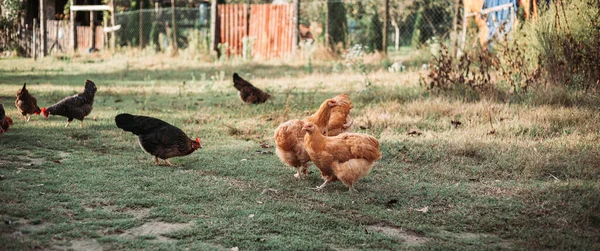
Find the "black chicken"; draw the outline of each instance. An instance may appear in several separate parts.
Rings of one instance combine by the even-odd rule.
[[[155,156],[156,165],[160,164],[158,158],[163,159],[168,166],[172,165],[167,159],[169,158],[188,155],[202,147],[200,140],[197,137],[195,141],[191,139],[180,129],[162,120],[145,116],[137,116],[129,114],[120,114],[115,117],[117,127],[130,132],[138,136],[140,146],[148,153]]]
[[[267,93],[255,87],[251,84],[242,78],[236,73],[234,73],[233,76],[234,87],[238,90],[238,93],[240,97],[245,103],[258,104],[266,102],[271,96]]]
[[[72,120],[75,119],[82,121],[83,126],[83,120],[86,116],[90,114],[93,108],[94,97],[97,89],[94,83],[90,80],[86,80],[85,86],[83,92],[65,98],[51,106],[47,108],[40,109],[46,118],[51,114],[54,115],[59,115],[67,117],[67,124],[64,126],[67,127]]]

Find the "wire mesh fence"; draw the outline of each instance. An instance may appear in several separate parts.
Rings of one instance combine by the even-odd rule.
[[[470,1],[441,0],[299,0],[298,13],[299,48],[303,51],[305,44],[309,47],[322,46],[341,55],[358,44],[366,52],[381,51],[385,48],[388,52],[449,42],[452,36],[457,37],[463,29],[463,8],[481,19],[486,19],[485,9],[473,9],[466,5]],[[210,33],[211,12],[209,3],[203,2],[192,8],[161,8],[137,10],[115,13],[115,24],[121,27],[114,34],[116,45],[120,47],[150,48],[156,51],[168,51],[174,48],[185,49],[192,48],[203,53],[229,46],[229,51],[216,53],[238,56],[242,56],[239,42],[226,41],[228,32],[243,30],[240,41],[253,41],[252,51],[246,53],[256,54],[256,48],[273,48],[278,49],[292,47],[295,26],[281,24],[294,19],[294,11],[280,11],[278,15],[266,15],[275,11],[276,6],[285,5],[286,9],[293,10],[292,0],[262,1],[248,5],[243,1],[233,0],[217,6],[215,34]],[[468,44],[475,44],[477,37],[476,30],[483,30],[490,22],[478,20],[467,36]],[[498,4],[506,2],[513,3],[518,0],[483,0],[484,8],[498,8],[484,5],[490,1]],[[254,6],[270,6],[268,12],[252,12]],[[287,56],[293,53],[282,53],[260,52],[266,55]],[[243,6],[237,11],[226,11],[235,5]],[[211,35],[218,42],[214,45],[210,45]],[[252,22],[253,18],[258,18],[262,22]],[[475,19],[469,16],[468,23]],[[488,35],[481,33],[480,39]],[[489,30],[496,29],[490,25]],[[275,31],[273,35],[267,31]],[[278,44],[273,41],[283,41]]]
[[[382,51],[384,45],[390,50],[397,50],[405,46],[418,47],[435,38],[448,38],[453,29],[453,23],[456,4],[455,0],[416,0],[398,1],[390,0],[388,6],[389,19],[384,29],[386,0],[320,0],[316,1],[301,1],[299,17],[300,29],[310,32],[310,36],[302,36],[303,39],[313,39],[316,43],[346,49],[358,44],[362,45],[367,52],[378,50]]]
[[[210,40],[210,8],[204,4],[197,8],[175,8],[175,17],[172,8],[163,8],[129,11],[115,14],[115,23],[122,26],[115,34],[116,44],[122,47],[138,47],[143,48],[150,47],[158,51],[168,50],[174,46],[174,40],[178,48],[184,49],[190,47],[203,48],[208,49],[208,45]]]

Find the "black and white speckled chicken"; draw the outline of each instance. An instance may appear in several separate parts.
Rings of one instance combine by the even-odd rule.
[[[93,108],[94,99],[97,89],[94,83],[90,80],[86,80],[85,86],[83,91],[79,93],[72,96],[67,97],[59,101],[53,105],[47,108],[40,109],[46,118],[50,115],[58,115],[62,116],[67,117],[67,123],[65,126],[66,128],[73,119],[77,119],[83,122],[83,120],[86,116],[90,114]]]

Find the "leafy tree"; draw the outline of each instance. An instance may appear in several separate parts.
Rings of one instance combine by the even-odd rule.
[[[347,30],[347,23],[345,3],[341,2],[331,2],[327,1],[327,13],[326,40],[328,44],[332,51],[336,52],[336,46],[340,44],[345,47],[346,46]]]

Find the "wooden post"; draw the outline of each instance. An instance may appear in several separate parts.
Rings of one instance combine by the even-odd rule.
[[[210,39],[211,37],[210,46],[210,51],[212,55],[219,57],[217,48],[219,41],[218,37],[219,33],[217,30],[218,25],[217,16],[217,10],[218,6],[217,4],[217,0],[211,0],[211,11],[210,32]]]
[[[40,56],[43,57],[46,55],[46,42],[47,38],[46,29],[46,16],[45,9],[46,11],[45,4],[45,0],[39,0],[40,7],[39,11],[40,25]]]
[[[115,23],[115,19],[116,9],[115,0],[112,0],[111,3],[111,21],[113,28],[116,24]],[[112,51],[116,50],[116,32],[114,31],[110,33],[111,38],[110,39],[110,47],[114,50]]]
[[[400,32],[399,27],[396,21],[395,20],[391,20],[391,23],[393,27],[394,25],[395,33],[395,51],[398,51],[399,49]]]
[[[77,47],[76,38],[76,32],[75,17],[75,13],[76,12],[72,11],[72,7],[75,6],[75,2],[74,0],[70,0],[71,5],[70,3],[71,8],[70,12],[71,30],[70,39],[73,52],[75,52]]]
[[[387,54],[388,38],[388,32],[387,34],[389,19],[389,0],[385,0],[384,13],[383,27],[382,42],[383,51],[381,51],[385,54]]]
[[[37,30],[37,20],[35,17],[33,20],[33,33],[32,49],[33,59],[36,60],[37,60],[37,53],[36,42],[37,34],[36,36]]]
[[[171,0],[172,14],[172,31],[173,41],[172,46],[173,50],[172,55],[174,56],[178,54],[177,35],[176,13],[175,10],[175,0]]]
[[[292,56],[296,56],[298,47],[299,39],[299,18],[300,0],[293,0],[292,9],[293,7],[292,16]]]
[[[143,49],[144,47],[143,28],[143,12],[144,2],[145,1],[141,0],[138,2],[140,3],[139,12],[139,43],[140,49]]]
[[[463,3],[463,17],[462,26],[461,43],[459,51],[457,53],[457,57],[461,56],[464,49],[464,48],[466,41],[467,23],[467,17],[468,11],[466,7]]]
[[[459,8],[460,0],[455,0],[455,5],[453,19],[452,23],[453,27],[453,31],[451,35],[451,43],[453,47],[452,50],[453,53],[450,55],[457,55],[458,51],[458,44],[457,37],[458,39],[457,29],[458,23],[457,25],[458,20]]]
[[[96,36],[95,27],[96,29],[95,20],[95,13],[94,11],[90,11],[90,24],[91,36],[90,47],[91,51],[90,52],[94,50],[96,46]]]

